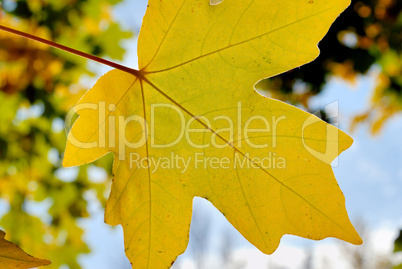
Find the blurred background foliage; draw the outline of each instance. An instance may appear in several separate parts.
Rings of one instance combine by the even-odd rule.
[[[0,196],[7,206],[1,219],[0,224],[7,232],[8,239],[29,251],[33,255],[39,257],[51,257],[52,263],[49,268],[59,268],[62,264],[72,268],[80,268],[77,259],[78,255],[90,251],[82,237],[83,231],[78,224],[77,219],[88,217],[87,202],[84,198],[88,191],[96,192],[98,198],[104,205],[109,186],[107,174],[102,180],[93,181],[87,170],[93,166],[78,167],[78,173],[71,173],[61,167],[61,158],[66,142],[64,123],[65,116],[89,87],[82,81],[82,77],[95,75],[88,68],[87,60],[11,34],[0,32],[0,176]],[[113,21],[112,8],[119,0],[23,0],[19,1],[0,1],[0,24],[55,41],[97,56],[121,60],[124,52],[120,45],[119,41],[130,38],[133,34],[122,30],[119,25]],[[99,161],[94,164],[111,170],[111,157]],[[45,213],[37,213],[46,209]]]
[[[373,134],[377,134],[388,118],[401,111],[402,107],[402,18],[401,14],[402,0],[354,0],[344,13],[335,22],[331,27],[329,32],[319,44],[320,56],[311,63],[270,79],[262,80],[256,87],[266,95],[297,105],[301,106],[310,111],[318,108],[310,108],[308,102],[309,98],[320,93],[332,76],[340,77],[351,83],[356,83],[358,75],[367,73],[370,69],[375,67],[379,69],[375,90],[371,99],[371,109],[355,116],[351,127],[355,128],[358,123],[366,121],[370,123]]]
[[[111,156],[98,160],[94,165],[78,167],[76,172],[71,174],[61,167],[61,159],[66,140],[64,119],[67,113],[89,87],[85,82],[85,77],[94,75],[88,68],[87,60],[8,33],[0,32],[0,162],[0,177],[1,217],[0,224],[7,233],[8,239],[17,244],[34,256],[51,259],[53,263],[49,268],[59,268],[62,264],[72,268],[80,268],[76,257],[90,251],[82,237],[83,231],[77,220],[89,217],[86,196],[88,192],[94,193],[103,206],[108,196],[111,181],[107,172],[99,179],[94,180],[88,171],[100,166],[110,173],[111,169]],[[401,14],[402,0],[353,0],[351,5],[334,24],[327,35],[320,43],[321,55],[313,62],[276,77],[258,82],[257,89],[266,95],[288,102],[311,111],[318,109],[309,107],[309,99],[323,90],[331,77],[339,77],[356,84],[357,77],[373,69],[378,70],[375,89],[372,96],[370,110],[362,112],[353,119],[352,129],[362,122],[369,122],[373,134],[378,133],[385,121],[402,110],[402,18]],[[124,53],[119,41],[132,37],[132,33],[122,30],[112,17],[113,6],[120,0],[0,0],[0,23],[7,26],[54,41],[97,56],[121,60]],[[396,252],[401,250],[400,236],[395,247]],[[390,262],[383,268],[390,268]],[[227,253],[221,257],[228,257]]]

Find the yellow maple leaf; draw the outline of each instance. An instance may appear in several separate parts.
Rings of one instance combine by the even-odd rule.
[[[39,259],[31,256],[26,253],[20,248],[16,245],[4,239],[5,235],[4,231],[0,231],[0,268],[5,269],[13,269],[17,268],[22,269],[35,268],[35,267],[47,265],[51,263],[49,260]]]
[[[266,0],[227,0],[212,6],[208,0],[150,0],[138,41],[139,70],[113,70],[101,77],[93,88],[85,94],[76,107],[79,116],[69,135],[64,160],[64,166],[83,165],[111,152],[115,153],[113,186],[106,208],[105,221],[111,225],[123,225],[126,253],[134,268],[168,268],[187,246],[193,198],[198,195],[211,201],[241,233],[248,240],[264,253],[272,253],[285,233],[318,240],[331,236],[356,244],[363,242],[348,219],[344,197],[336,182],[330,163],[352,144],[352,139],[340,130],[290,105],[260,96],[253,88],[257,81],[312,61],[320,53],[316,45],[325,34],[333,21],[349,4],[349,0],[282,1]]]

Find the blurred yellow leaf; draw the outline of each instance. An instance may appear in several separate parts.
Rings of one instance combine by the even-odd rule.
[[[317,44],[334,20],[349,4],[348,0],[305,1],[241,0],[226,0],[217,5],[210,5],[209,0],[177,0],[167,1],[151,0],[142,25],[138,48],[140,70],[129,73],[118,70],[111,71],[98,80],[94,88],[85,94],[76,107],[79,116],[70,133],[63,162],[65,166],[73,166],[91,162],[111,151],[115,154],[114,169],[115,178],[106,208],[105,221],[113,225],[121,224],[124,230],[125,250],[134,268],[167,268],[184,251],[188,242],[193,197],[200,196],[210,200],[248,240],[265,253],[274,253],[283,234],[292,234],[316,240],[332,236],[356,244],[362,242],[347,216],[344,197],[336,182],[330,163],[352,144],[352,139],[336,128],[303,111],[279,101],[263,98],[252,89],[260,79],[275,75],[313,60],[319,55]]]
[[[22,250],[16,245],[4,239],[5,233],[0,230],[0,268],[5,269],[11,269],[20,268],[18,269],[31,268],[47,265],[51,263],[49,260],[39,259],[31,256],[26,253]]]

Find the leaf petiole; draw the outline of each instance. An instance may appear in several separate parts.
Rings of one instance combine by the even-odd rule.
[[[1,30],[14,34],[33,40],[53,47],[63,50],[76,55],[80,56],[99,63],[104,64],[109,66],[137,76],[137,77],[140,76],[140,72],[138,70],[130,68],[102,58],[94,56],[90,54],[77,50],[71,48],[39,37],[26,33],[17,30],[1,25],[0,26],[0,30]]]

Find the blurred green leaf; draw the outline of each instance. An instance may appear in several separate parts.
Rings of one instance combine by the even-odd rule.
[[[401,230],[399,235],[397,239],[395,241],[394,248],[394,252],[398,252],[402,251],[402,230]]]

